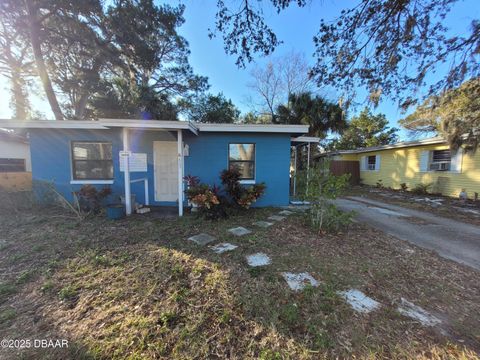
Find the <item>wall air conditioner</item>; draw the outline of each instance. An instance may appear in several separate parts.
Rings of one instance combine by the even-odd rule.
[[[450,162],[434,162],[430,164],[430,170],[433,171],[446,171],[450,170]]]

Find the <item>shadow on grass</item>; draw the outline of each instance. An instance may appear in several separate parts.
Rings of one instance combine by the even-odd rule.
[[[2,262],[11,269],[12,277],[3,282],[14,286],[2,295],[2,309],[16,309],[7,318],[0,331],[4,337],[15,328],[18,336],[67,337],[73,346],[67,350],[25,350],[24,357],[77,358],[253,358],[269,359],[366,356],[371,355],[386,358],[423,353],[444,354],[462,351],[429,331],[399,317],[389,307],[366,317],[356,316],[335,293],[348,282],[311,254],[312,244],[302,244],[301,234],[294,233],[290,220],[278,223],[269,229],[254,228],[252,223],[278,211],[274,209],[255,209],[218,222],[207,222],[189,215],[181,219],[161,219],[145,216],[113,222],[100,218],[92,218],[81,222],[40,214],[33,215],[26,221],[6,220],[10,245],[0,254]],[[308,287],[304,292],[291,292],[279,274],[287,270],[309,271],[323,283],[319,288]],[[190,236],[204,231],[216,237],[219,242],[227,241],[240,246],[234,251],[219,255],[185,240]],[[271,266],[257,270],[248,269],[244,256],[258,251],[266,252],[274,258]],[[238,238],[228,234],[227,228],[242,226],[255,230],[253,234]],[[290,244],[287,237],[298,238]]]

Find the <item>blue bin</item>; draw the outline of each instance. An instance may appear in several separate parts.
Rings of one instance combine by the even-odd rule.
[[[109,204],[111,205],[107,205],[106,211],[108,219],[115,220],[120,219],[124,217],[125,215],[125,208],[123,204]]]

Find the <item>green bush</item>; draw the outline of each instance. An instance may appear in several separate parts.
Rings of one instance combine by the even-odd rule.
[[[335,176],[329,172],[329,162],[325,162],[306,170],[301,171],[297,176],[298,192],[300,200],[306,201],[310,203],[310,208],[306,213],[306,219],[308,224],[317,232],[335,232],[350,224],[354,212],[341,212],[331,201],[339,196],[349,184],[349,175]]]

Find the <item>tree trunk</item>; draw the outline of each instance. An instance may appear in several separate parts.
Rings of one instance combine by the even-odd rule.
[[[12,67],[11,72],[11,81],[12,89],[15,111],[14,117],[19,120],[26,120],[27,114],[27,100],[25,95],[21,77],[17,69]]]
[[[41,81],[48,100],[52,111],[56,120],[63,120],[64,118],[53,88],[52,84],[47,71],[41,48],[40,37],[39,39],[40,27],[37,18],[37,10],[31,0],[26,0],[28,16],[30,39],[37,69]]]

